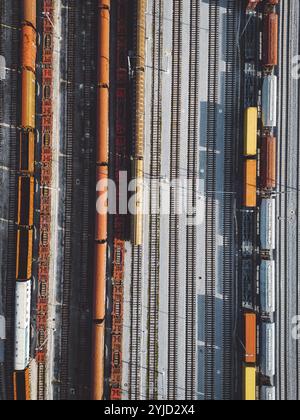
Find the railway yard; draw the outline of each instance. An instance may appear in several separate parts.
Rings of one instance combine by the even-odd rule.
[[[299,110],[300,4],[295,0],[0,0],[0,233],[0,400],[106,400],[119,401],[300,400],[300,246],[300,165]]]

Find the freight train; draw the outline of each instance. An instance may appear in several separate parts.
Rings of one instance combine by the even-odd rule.
[[[29,373],[30,351],[31,300],[33,252],[34,224],[35,165],[35,123],[36,79],[35,75],[37,47],[36,42],[36,0],[22,0],[21,46],[20,68],[21,78],[21,117],[19,133],[18,160],[17,173],[18,171],[17,215],[16,224],[17,228],[16,237],[16,287],[15,310],[15,336],[14,373],[13,377],[14,385],[14,399],[19,400],[30,399]]]
[[[96,211],[95,222],[95,256],[93,304],[92,347],[92,400],[102,400],[104,397],[104,383],[105,327],[106,305],[106,280],[107,258],[107,227],[108,213],[107,209],[101,209],[101,211]],[[96,180],[97,186],[99,182],[104,183],[108,180],[108,155],[109,133],[109,111],[110,65],[110,0],[99,0],[98,7],[98,29],[99,33],[98,44],[98,102],[97,125]],[[96,203],[99,199],[103,203],[103,196],[106,196],[107,191],[102,188],[97,189]]]
[[[276,131],[277,121],[277,82],[276,68],[278,64],[278,30],[279,20],[276,7],[279,3],[279,0],[256,1],[247,1],[246,14],[250,28],[245,33],[251,36],[251,40],[245,40],[245,97],[243,163],[244,178],[242,204],[242,259],[241,268],[243,291],[244,322],[243,323],[245,348],[243,374],[245,400],[256,400],[258,395],[256,386],[261,385],[260,396],[261,400],[275,400],[276,392],[273,382],[275,374],[275,332],[274,315],[276,310],[275,291],[276,223],[276,203],[275,196],[277,185],[276,177],[277,151]],[[262,106],[258,105],[258,95],[254,90],[261,84]],[[262,21],[262,39],[254,30],[260,27]],[[262,41],[262,57],[258,55],[260,38]],[[257,283],[257,267],[258,261],[260,266],[259,273],[259,283]],[[262,81],[259,80],[258,74],[262,74]],[[256,249],[260,249],[259,255]]]

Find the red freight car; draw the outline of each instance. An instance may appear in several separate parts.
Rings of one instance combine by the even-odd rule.
[[[262,139],[261,158],[261,186],[262,190],[268,191],[276,189],[276,167],[277,151],[276,149],[277,145],[276,138],[272,136],[267,136]]]
[[[277,13],[270,13],[265,16],[264,21],[264,37],[263,41],[264,45],[263,64],[267,67],[272,67],[278,65],[278,35],[279,19]]]

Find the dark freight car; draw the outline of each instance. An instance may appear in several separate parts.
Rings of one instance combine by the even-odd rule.
[[[263,53],[263,64],[267,67],[272,67],[278,65],[278,35],[279,19],[277,13],[269,13],[264,18],[264,25],[263,46],[264,44]]]

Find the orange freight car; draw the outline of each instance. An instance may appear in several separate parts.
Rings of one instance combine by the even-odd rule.
[[[26,401],[30,400],[30,377],[29,368],[28,368],[24,371],[20,371],[14,372],[13,378],[14,394],[14,400],[22,401]]]
[[[278,66],[278,35],[279,19],[277,13],[270,13],[265,16],[264,21],[264,32],[263,43],[264,45],[263,64],[268,67]]]
[[[245,362],[248,364],[256,364],[257,354],[257,322],[256,315],[251,313],[246,313],[245,316]]]
[[[36,56],[37,52],[36,39],[36,33],[34,28],[30,26],[26,25],[22,27],[22,39],[21,60],[21,64],[22,68],[30,70],[34,72],[35,72],[36,64]]]
[[[92,370],[92,400],[102,400],[104,396],[104,344],[105,322],[106,300],[106,276],[107,254],[107,209],[100,206],[101,213],[99,213],[99,203],[105,194],[101,189],[97,193],[96,200],[97,200],[95,243],[94,297],[93,316]],[[96,179],[97,183],[101,180],[105,186],[108,176],[108,149],[109,127],[109,93],[110,71],[109,67],[110,47],[110,0],[99,0],[99,13],[98,20],[99,28],[98,51],[98,101],[97,124],[97,149],[96,162],[97,166]]]
[[[256,160],[248,159],[247,159],[244,164],[244,206],[250,208],[256,207],[257,203],[257,164]]]
[[[277,149],[276,138],[272,136],[267,136],[262,139],[261,158],[261,186],[262,190],[274,190],[276,187],[276,179]]]
[[[23,19],[24,23],[30,24],[33,28],[36,28],[36,0],[23,0]]]

